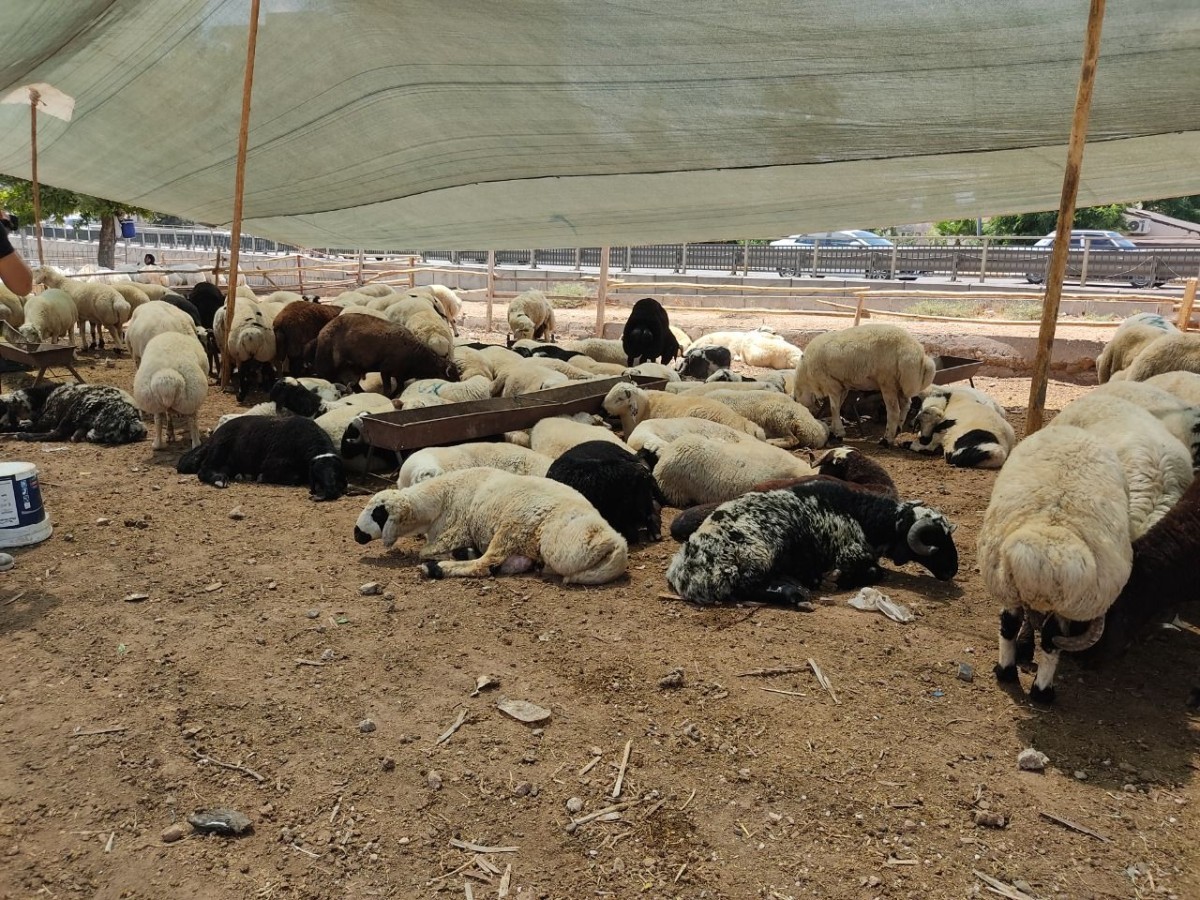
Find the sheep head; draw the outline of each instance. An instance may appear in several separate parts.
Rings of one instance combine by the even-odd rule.
[[[896,525],[896,538],[888,554],[898,565],[912,560],[918,562],[940,580],[951,580],[958,572],[958,554],[952,535],[956,527],[944,515],[924,505],[919,501],[910,501],[900,505]]]
[[[364,544],[379,538],[385,547],[391,547],[404,532],[411,516],[411,508],[401,490],[386,490],[378,493],[370,500],[357,519],[354,529],[356,543]]]
[[[920,435],[919,443],[925,446],[929,445],[938,426],[944,421],[946,409],[949,397],[944,394],[936,394],[927,397],[923,402],[916,417],[916,426]]]

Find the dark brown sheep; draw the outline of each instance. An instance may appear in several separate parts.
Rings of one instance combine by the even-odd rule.
[[[383,381],[384,392],[392,397],[408,379],[437,378],[452,381],[459,381],[458,369],[451,360],[436,353],[406,328],[372,316],[343,314],[336,317],[323,328],[317,338],[314,366],[316,376],[349,385],[356,385],[368,372],[379,372]]]
[[[814,481],[836,481],[863,492],[876,494],[894,500],[900,499],[895,484],[880,464],[851,448],[837,448],[825,454],[817,465],[818,474],[794,479],[783,479],[764,482],[755,485],[752,491],[759,492],[783,489]],[[670,532],[673,539],[683,543],[707,518],[721,503],[710,503],[693,506],[679,513],[671,523]]]
[[[280,310],[273,322],[276,344],[276,363],[279,368],[286,359],[289,375],[299,376],[308,374],[311,370],[315,345],[310,347],[316,340],[324,326],[340,314],[342,307],[315,303],[289,303]]]

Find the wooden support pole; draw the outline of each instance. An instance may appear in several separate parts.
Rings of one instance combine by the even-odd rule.
[[[357,282],[358,286],[363,286],[364,282],[364,251],[360,249],[358,256],[358,263]]]
[[[301,254],[297,253],[296,256],[296,265],[298,284],[298,291],[303,297],[304,293],[304,288],[303,269],[301,259]]]
[[[496,254],[494,250],[489,250],[487,256],[486,304],[486,332],[491,333],[493,329],[493,305],[495,297],[495,270]]]
[[[866,301],[867,292],[863,291],[858,294],[858,298],[855,310],[853,325],[858,326],[863,318],[865,299]]]
[[[596,337],[603,337],[605,320],[605,307],[608,289],[610,246],[603,246],[600,251],[599,274],[597,285],[596,330]]]
[[[31,178],[34,213],[34,226],[39,266],[44,266],[44,256],[42,234],[42,219],[40,197],[40,188],[38,170],[37,110],[41,95],[35,90],[30,90],[31,132]]]
[[[1037,349],[1027,410],[1026,436],[1042,428],[1051,357],[1065,272],[1081,169],[1098,58],[1105,5],[1105,0],[1091,0],[1082,66],[1070,136],[1055,235],[1050,262]]]
[[[231,226],[231,242],[230,263],[225,302],[225,327],[223,331],[221,370],[221,385],[228,388],[231,378],[231,365],[228,352],[228,339],[232,324],[237,285],[244,195],[246,161],[254,68],[259,18],[260,0],[251,0],[251,8],[236,162],[233,216]]]
[[[415,269],[417,260],[416,256],[408,256],[408,287],[411,289],[415,287]]]
[[[1180,331],[1185,332],[1189,330],[1192,311],[1197,293],[1198,279],[1194,277],[1187,280],[1181,300],[1177,325]]]

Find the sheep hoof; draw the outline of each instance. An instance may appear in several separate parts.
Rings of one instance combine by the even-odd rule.
[[[878,445],[882,447],[891,447],[891,441],[886,437],[884,437],[879,440]]]
[[[423,567],[423,574],[427,577],[431,579],[439,580],[445,577],[443,572],[439,564],[436,560],[430,560],[425,563]]]
[[[998,664],[994,668],[994,674],[997,681],[1001,683],[1015,683],[1019,681],[1019,674],[1016,665],[1002,666]]]
[[[1030,688],[1029,697],[1032,702],[1043,705],[1050,705],[1054,703],[1055,699],[1055,689],[1052,685],[1045,688],[1040,688],[1035,685]]]

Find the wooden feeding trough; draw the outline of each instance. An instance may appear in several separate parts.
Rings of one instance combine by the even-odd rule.
[[[6,323],[0,323],[3,339],[0,343],[0,358],[37,371],[34,386],[43,382],[47,369],[64,368],[80,383],[85,382],[74,367],[74,345],[69,342],[63,345],[27,342],[18,331]]]
[[[493,398],[397,412],[365,415],[361,420],[362,438],[371,446],[398,452],[475,440],[530,427],[546,417],[583,413],[602,414],[604,398],[613,386],[629,380],[649,390],[662,390],[666,381],[644,376],[614,377],[577,382],[512,398]]]

